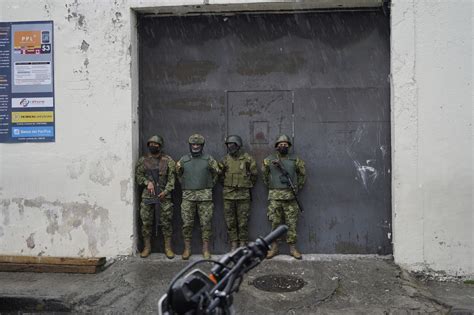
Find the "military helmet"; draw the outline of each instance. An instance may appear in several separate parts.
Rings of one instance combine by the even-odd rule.
[[[281,134],[283,135],[278,136],[275,142],[275,147],[277,147],[280,142],[287,142],[289,146],[292,146],[292,144],[291,140],[289,136],[285,134]]]
[[[242,147],[242,140],[240,136],[236,135],[230,135],[226,138],[225,143],[226,144],[231,143],[235,143],[240,147]]]
[[[164,141],[162,137],[158,135],[153,135],[152,137],[148,139],[147,144],[148,147],[150,142],[154,142],[160,144],[160,146],[163,146],[164,145]]]
[[[190,145],[191,144],[199,144],[204,145],[205,141],[205,139],[202,135],[198,134],[194,134],[190,136],[188,141]]]

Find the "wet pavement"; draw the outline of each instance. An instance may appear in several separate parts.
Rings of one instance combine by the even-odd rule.
[[[335,255],[305,255],[303,261],[297,261],[284,254],[273,259],[265,261],[247,274],[234,300],[237,314],[394,314],[433,313],[474,314],[474,285],[461,282],[449,282],[427,281],[403,271],[393,263],[391,257],[379,256]],[[182,261],[179,256],[172,260],[167,259],[161,254],[153,254],[145,259],[134,257],[120,257],[109,261],[105,270],[97,274],[61,274],[0,272],[0,313],[36,312],[115,313],[156,313],[158,300],[166,291],[168,285],[175,274],[190,263]],[[297,291],[285,292],[283,277],[294,279],[298,285],[305,284]],[[279,292],[264,291],[256,287],[259,281],[265,286],[274,285]],[[196,261],[201,257],[195,254],[190,261]]]

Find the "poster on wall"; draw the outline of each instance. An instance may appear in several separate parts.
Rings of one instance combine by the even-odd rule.
[[[45,142],[55,142],[55,107],[54,84],[54,60],[53,21],[34,21],[30,22],[0,22],[0,143]]]

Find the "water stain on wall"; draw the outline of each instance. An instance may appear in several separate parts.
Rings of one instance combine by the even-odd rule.
[[[109,153],[108,155],[95,161],[89,163],[89,179],[94,182],[101,185],[105,186],[109,185],[114,177],[113,165],[121,159],[117,156]]]
[[[48,222],[46,229],[46,233],[53,235],[58,234],[63,237],[68,237],[71,241],[71,231],[81,228],[87,236],[88,242],[88,248],[93,257],[98,254],[98,245],[104,246],[109,238],[109,234],[108,230],[111,224],[108,210],[95,204],[90,204],[86,202],[81,203],[77,202],[69,202],[65,203],[58,201],[48,201],[41,197],[33,199],[24,199],[23,202],[25,207],[38,209],[46,218]],[[32,235],[30,235],[31,239],[28,244],[28,247],[35,244]]]
[[[0,207],[2,212],[3,220],[3,225],[8,225],[10,221],[10,211],[9,213],[10,200],[6,199],[0,201]]]

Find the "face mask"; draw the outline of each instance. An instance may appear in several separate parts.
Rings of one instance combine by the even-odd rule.
[[[189,147],[191,155],[194,157],[200,156],[202,154],[203,146],[204,145],[199,145],[199,147],[197,148],[193,148],[192,144],[189,144]]]
[[[227,150],[229,154],[234,156],[235,155],[237,154],[240,148],[237,144],[233,143],[229,143],[228,145],[227,143]]]
[[[154,146],[150,146],[149,148],[149,152],[152,154],[159,154],[161,150],[161,148],[159,147]]]
[[[277,147],[277,151],[282,155],[287,155],[289,151],[289,148],[287,147]]]

